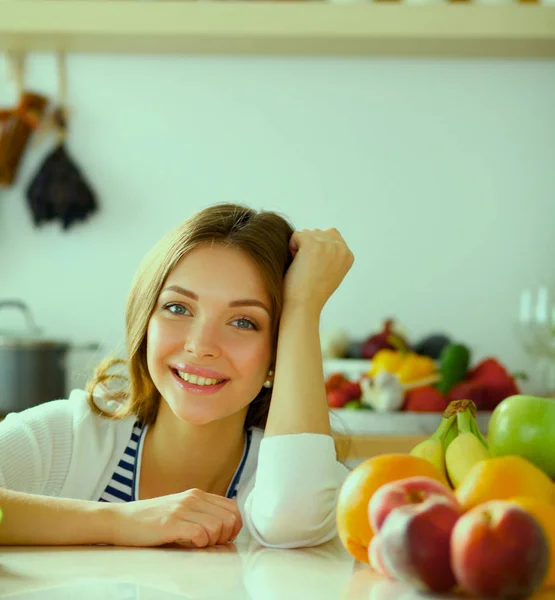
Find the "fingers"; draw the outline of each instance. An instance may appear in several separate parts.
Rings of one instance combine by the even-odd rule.
[[[191,543],[198,547],[213,546],[226,543],[230,538],[231,526],[224,526],[224,521],[220,518],[206,512],[186,511],[179,521],[179,532],[176,532],[180,538],[185,540],[189,539]],[[190,537],[182,537],[182,533],[181,526],[184,522],[189,527],[183,530],[190,531]],[[227,530],[227,538],[222,536]]]
[[[240,514],[239,518],[235,513],[223,508],[209,502],[201,502],[198,507],[199,511],[203,514],[213,517],[217,521],[219,529],[219,537],[213,542],[216,544],[224,544],[234,539],[241,527]],[[216,535],[217,531],[216,525],[214,525],[214,536]]]
[[[233,500],[215,494],[211,494],[198,490],[190,490],[182,495],[182,510],[179,515],[179,520],[192,521],[204,527],[208,538],[207,545],[224,544],[234,539],[242,528],[242,518],[237,503]]]
[[[337,228],[328,228],[326,229],[314,229],[310,230],[306,229],[297,231],[291,236],[289,244],[290,249],[294,252],[297,251],[305,239],[312,239],[323,242],[328,241],[341,242],[345,243],[345,240]]]
[[[242,517],[238,506],[237,501],[214,494],[204,493],[200,499],[212,504],[232,513],[235,517],[235,524],[233,530],[234,534],[237,535],[243,526]]]
[[[204,526],[196,522],[186,520],[180,521],[175,524],[175,533],[173,537],[175,542],[185,547],[194,548],[202,548],[210,545],[210,537]]]

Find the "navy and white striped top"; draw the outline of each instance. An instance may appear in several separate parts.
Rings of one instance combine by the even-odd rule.
[[[140,460],[142,453],[142,444],[147,427],[143,427],[140,421],[136,421],[133,428],[130,440],[109,482],[99,500],[102,502],[130,502],[136,499],[136,489],[137,473],[140,472]]]
[[[110,481],[99,499],[100,502],[129,502],[137,500],[137,488],[140,471],[143,443],[148,426],[143,426],[139,421],[135,421],[130,440],[114,472]],[[226,498],[235,499],[237,495],[237,488],[247,459],[251,444],[252,431],[248,430],[245,434],[245,446],[241,460],[226,494]]]

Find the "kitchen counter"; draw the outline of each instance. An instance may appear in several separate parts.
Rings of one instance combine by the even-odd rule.
[[[428,595],[418,592],[399,582],[390,581],[374,573],[368,565],[356,561],[348,555],[337,538],[318,547],[288,550],[269,549],[259,546],[244,529],[233,544],[198,550],[184,549],[176,546],[150,549],[103,546],[59,547],[0,547],[0,598],[15,600],[264,600],[423,600],[471,600],[470,596],[452,595]],[[531,600],[554,600],[555,591],[549,590],[534,595]]]
[[[177,546],[158,548],[126,548],[107,546],[54,547],[0,547],[0,598],[16,600],[285,600],[423,600],[430,598],[436,600],[470,600],[469,596],[421,594],[405,585],[379,576],[367,565],[356,561],[345,551],[338,538],[317,547],[287,550],[267,549],[255,542],[244,527],[234,544],[195,550],[185,549]],[[555,592],[551,590],[533,595],[532,600],[553,600]]]
[[[423,597],[402,584],[389,581],[378,576],[367,566],[352,559],[343,548],[338,539],[314,548],[279,550],[260,547],[244,528],[233,545],[197,550],[169,547],[149,549],[120,548],[108,546],[66,547],[0,547],[0,598],[23,600],[174,600],[182,599],[243,600],[388,600],[394,598],[416,600]]]

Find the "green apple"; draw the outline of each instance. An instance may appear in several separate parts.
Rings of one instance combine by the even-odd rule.
[[[488,425],[488,442],[492,456],[518,455],[528,460],[544,471],[550,478],[555,479],[555,399],[523,395],[515,395],[505,399],[494,409]]]

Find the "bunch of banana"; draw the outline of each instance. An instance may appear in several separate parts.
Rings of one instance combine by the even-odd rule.
[[[446,447],[447,449],[446,439],[448,434],[456,423],[456,415],[454,414],[449,417],[443,417],[438,428],[432,436],[416,445],[410,452],[411,455],[420,457],[426,459],[431,463],[442,473],[446,480],[448,480],[445,457]]]
[[[451,402],[444,412],[439,427],[431,437],[418,444],[410,451],[411,455],[422,457],[435,465],[444,476],[456,488],[473,465],[480,461],[490,457],[487,442],[479,429],[476,419],[476,406],[471,400],[459,400]]]
[[[464,400],[459,402],[461,407],[455,407],[456,413],[457,436],[451,440],[446,449],[445,460],[450,481],[455,488],[459,486],[467,473],[477,462],[490,458],[488,443],[480,431],[476,419],[476,408],[474,404]]]

